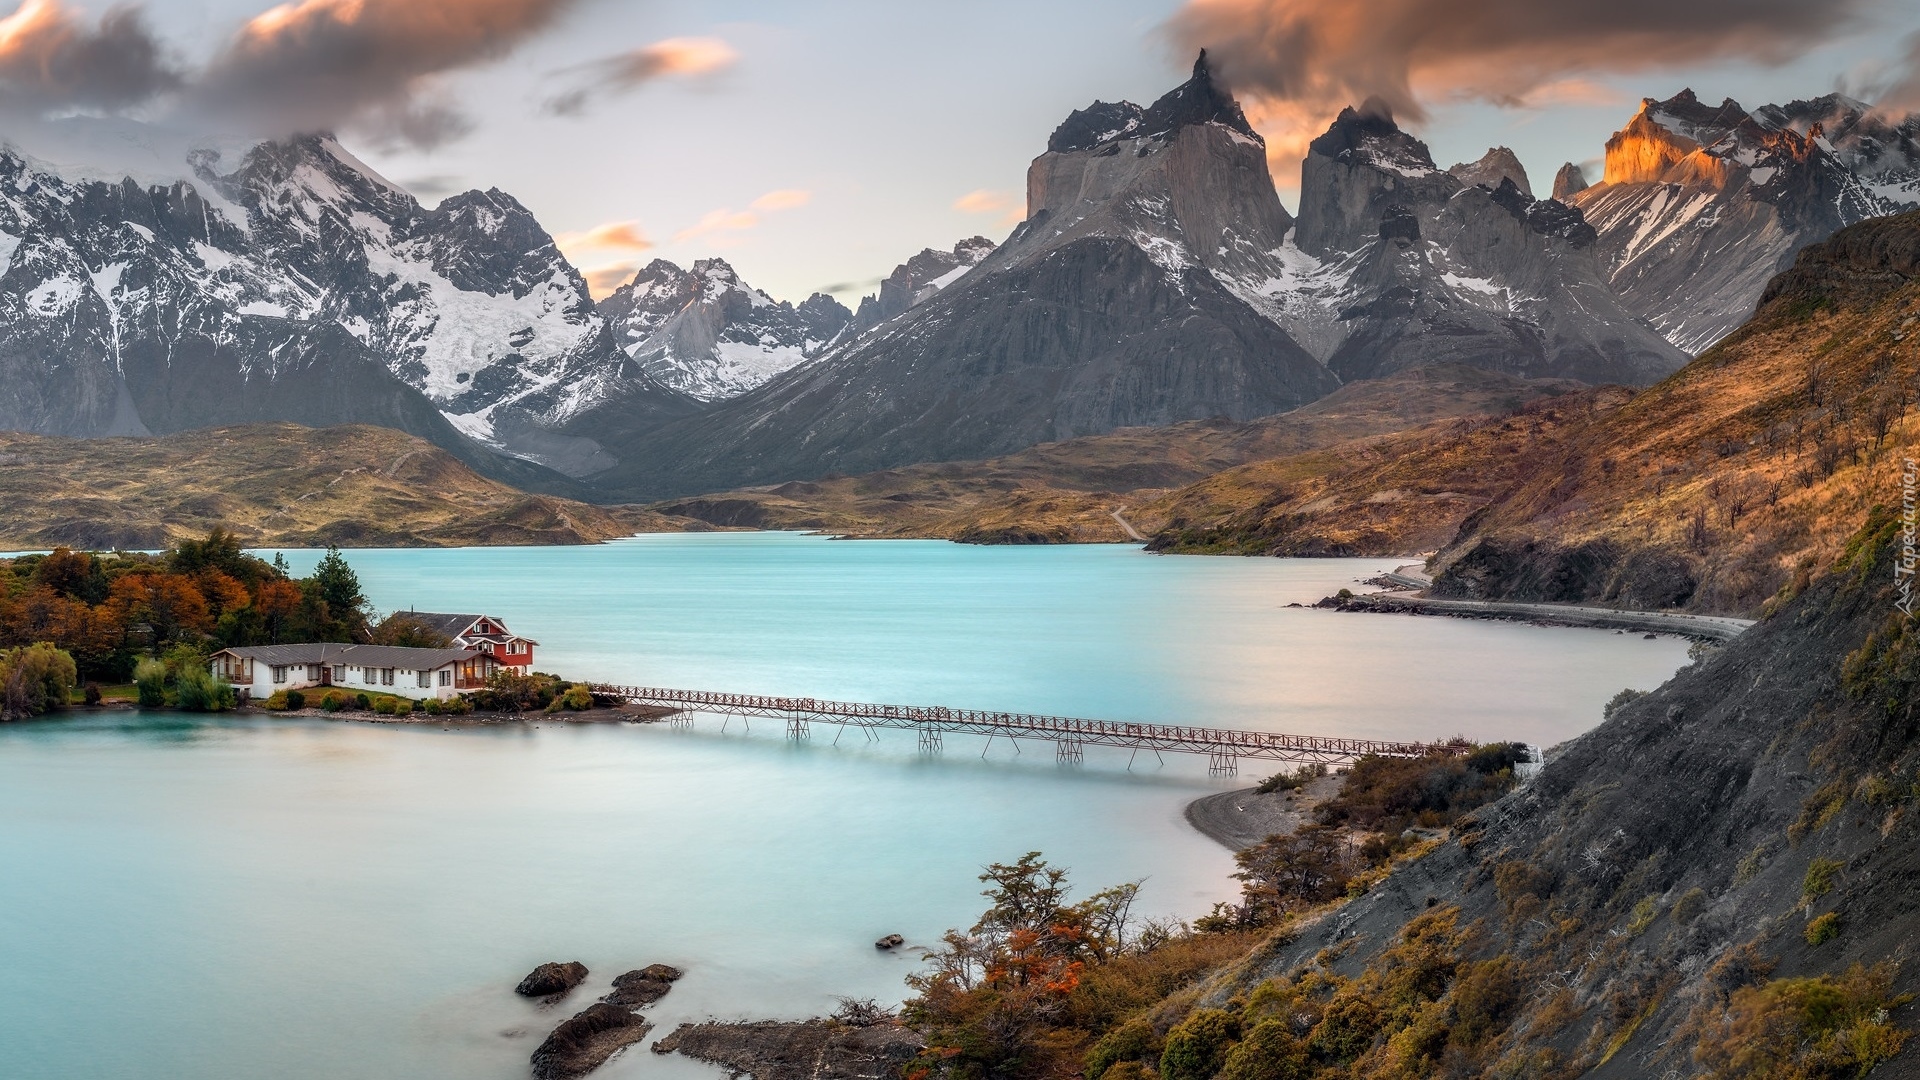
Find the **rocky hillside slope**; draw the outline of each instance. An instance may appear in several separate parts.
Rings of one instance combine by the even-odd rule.
[[[1787,268],[1797,250],[1855,222],[1920,206],[1920,114],[1894,122],[1867,104],[1839,94],[1747,110],[1731,99],[1712,106],[1687,89],[1664,102],[1646,98],[1637,114],[1607,142],[1602,181],[1567,194],[1596,230],[1603,269],[1626,305],[1688,354],[1701,352],[1747,320],[1772,275]]]
[[[1831,561],[1849,527],[1875,504],[1898,504],[1905,448],[1913,444],[1920,377],[1920,211],[1856,224],[1801,252],[1793,268],[1770,283],[1758,313],[1747,325],[1679,373],[1592,422],[1587,430],[1531,456],[1527,477],[1478,513],[1435,561],[1437,589],[1446,595],[1482,598],[1597,600],[1730,613],[1756,612],[1773,594]]]
[[[609,508],[520,491],[479,475],[445,451],[422,440],[388,428],[354,425],[314,428],[280,423],[211,428],[166,436],[89,440],[0,432],[0,549],[37,549],[63,545],[81,549],[155,550],[222,526],[253,546],[430,546],[594,543],[656,529],[707,528],[700,523],[624,508]]]
[[[1882,512],[1768,620],[1555,752],[1532,783],[1456,825],[1447,841],[1355,899],[1283,932],[1214,986],[1199,1004],[1251,1010],[1255,1001],[1300,1001],[1301,1022],[1322,1028],[1307,1053],[1347,1059],[1341,1076],[1575,1077],[1850,1077],[1891,1056],[1872,1076],[1920,1075],[1920,1054],[1901,1031],[1914,1029],[1920,896],[1912,887],[1920,821],[1914,810],[1920,751],[1913,722],[1920,643],[1913,621],[1896,609],[1900,522]]]

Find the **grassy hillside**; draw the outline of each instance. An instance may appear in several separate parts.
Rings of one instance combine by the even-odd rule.
[[[1554,380],[1525,380],[1465,367],[1448,366],[1415,370],[1382,380],[1354,383],[1309,406],[1251,422],[1207,421],[1134,429],[1039,446],[988,461],[926,464],[868,474],[748,489],[654,504],[654,511],[734,526],[817,529],[866,537],[929,537],[981,542],[1121,542],[1129,538],[1111,513],[1151,502],[1167,491],[1250,461],[1303,453],[1452,418],[1507,413],[1543,396],[1568,392],[1575,384]]]
[[[624,508],[599,507],[550,496],[528,494],[481,476],[431,443],[391,429],[354,425],[315,429],[280,423],[209,429],[161,437],[82,440],[0,432],[0,548],[158,549],[224,525],[251,545],[419,546],[593,543],[650,529],[707,526]]]

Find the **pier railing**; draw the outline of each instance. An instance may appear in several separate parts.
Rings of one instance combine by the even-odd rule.
[[[1235,773],[1240,757],[1344,767],[1362,756],[1418,757],[1434,754],[1465,755],[1472,745],[1461,738],[1442,742],[1408,742],[1284,734],[1200,726],[1116,721],[944,707],[878,704],[610,684],[592,684],[592,692],[667,711],[662,719],[677,720],[696,713],[784,720],[789,738],[806,738],[812,723],[916,730],[922,751],[938,752],[943,733],[960,733],[1055,742],[1059,761],[1080,761],[1083,746],[1094,745],[1207,755],[1213,773]]]

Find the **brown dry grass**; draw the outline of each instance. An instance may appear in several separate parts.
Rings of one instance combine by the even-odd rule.
[[[316,429],[280,422],[211,429],[153,438],[71,439],[0,431],[0,547],[158,548],[222,525],[253,546],[410,546],[592,543],[649,529],[695,525],[625,508],[607,508],[522,492],[480,476],[439,448],[396,430],[356,425]]]

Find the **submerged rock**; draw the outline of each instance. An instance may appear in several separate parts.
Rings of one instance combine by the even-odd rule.
[[[563,963],[550,962],[539,965],[521,981],[515,989],[515,993],[528,997],[541,997],[556,1000],[577,986],[586,978],[588,971],[584,964],[577,961]]]
[[[637,1008],[652,1004],[670,992],[672,983],[682,977],[684,971],[664,964],[654,964],[641,969],[627,972],[613,979],[613,992],[602,998],[603,1002],[630,1008]]]
[[[904,944],[904,939],[902,935],[896,933],[886,935],[875,942],[876,949],[883,950],[891,950]]]
[[[531,1056],[532,1080],[572,1080],[593,1071],[621,1050],[643,1039],[653,1026],[650,1022],[626,1008],[606,1003],[597,1003],[559,1024]]]
[[[858,1027],[818,1018],[806,1021],[684,1024],[651,1047],[656,1054],[675,1053],[722,1067],[736,1077],[750,1077],[754,1080],[871,1080],[899,1075],[901,1067],[925,1048],[924,1040],[915,1032],[891,1020]]]

